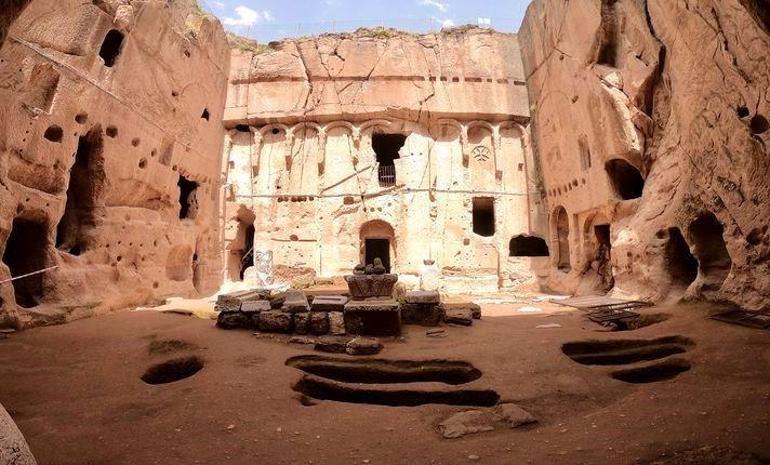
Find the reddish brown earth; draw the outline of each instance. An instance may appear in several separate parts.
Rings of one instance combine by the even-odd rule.
[[[447,327],[447,338],[428,338],[423,328],[408,326],[405,341],[387,343],[382,358],[419,360],[441,358],[469,361],[484,372],[482,378],[463,387],[496,388],[503,401],[515,402],[541,419],[539,426],[518,430],[502,429],[452,440],[442,439],[436,428],[440,421],[463,408],[435,405],[416,407],[383,407],[323,401],[314,406],[303,406],[291,388],[301,372],[283,365],[287,358],[310,351],[283,342],[283,337],[256,337],[248,332],[228,332],[216,329],[211,321],[152,312],[120,313],[14,334],[0,342],[0,400],[14,417],[41,465],[164,464],[447,464],[477,463],[586,464],[668,463],[760,463],[738,453],[770,456],[770,333],[727,325],[707,319],[709,309],[698,305],[645,310],[649,313],[668,312],[672,319],[631,332],[604,333],[578,313],[544,305],[551,312],[522,316],[488,316],[470,328]],[[670,381],[632,386],[608,377],[613,367],[579,366],[561,352],[561,343],[591,339],[648,339],[672,335],[688,336],[697,344],[687,353],[675,356],[689,361],[693,368]],[[139,379],[151,364],[191,352],[205,360],[205,367],[194,376],[172,384],[148,385]],[[152,341],[179,340],[188,344],[153,344],[157,352],[167,348],[178,352],[149,354]],[[504,313],[502,305],[483,308],[488,315]],[[537,325],[559,323],[560,328],[534,329]]]

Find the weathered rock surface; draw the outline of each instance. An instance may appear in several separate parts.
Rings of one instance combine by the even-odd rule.
[[[436,305],[440,303],[440,295],[438,291],[411,291],[407,292],[404,299],[406,303],[411,304],[436,304]]]
[[[285,299],[282,306],[282,310],[289,313],[310,312],[310,306],[304,291],[291,289],[285,293]]]
[[[191,0],[160,2],[83,2],[79,0],[3,1],[0,13],[0,186],[0,248],[3,252],[0,280],[52,267],[56,269],[0,287],[0,318],[21,326],[61,322],[73,318],[155,302],[171,295],[200,295],[213,293],[221,283],[221,252],[218,214],[223,131],[220,123],[225,99],[230,52],[222,26],[214,17],[201,15]]]
[[[217,327],[228,330],[237,329],[247,329],[255,326],[253,320],[250,316],[240,312],[240,311],[235,312],[223,311],[219,313],[217,320]]]
[[[329,313],[329,322],[330,326],[329,330],[330,334],[335,335],[342,335],[346,334],[344,318],[343,312],[333,311]]]
[[[26,441],[11,417],[0,404],[0,464],[17,465],[36,465],[37,463],[29,449]]]
[[[309,330],[311,334],[316,335],[324,335],[329,333],[330,329],[329,314],[326,312],[312,312],[310,315],[309,326]]]
[[[305,312],[303,313],[296,313],[293,315],[294,327],[293,329],[294,333],[301,335],[307,335],[310,331],[310,312]]]
[[[596,292],[614,286],[616,295],[660,301],[685,297],[728,300],[750,309],[770,307],[770,231],[767,220],[770,201],[770,123],[770,98],[766,90],[770,85],[770,35],[768,31],[766,3],[735,0],[674,2],[667,0],[635,0],[572,2],[565,0],[534,0],[519,33],[533,108],[533,131],[544,191],[549,207],[553,267],[547,284],[558,291]]]
[[[444,319],[444,310],[440,305],[434,304],[421,304],[407,303],[401,305],[400,309],[401,311],[402,323],[407,324],[416,324],[426,326],[436,326]]]
[[[471,326],[473,323],[473,314],[471,310],[467,308],[454,308],[456,309],[447,310],[445,315],[444,320],[447,324],[453,324],[465,326]]]
[[[349,301],[348,297],[340,295],[334,295],[332,296],[319,296],[315,297],[311,305],[312,311],[327,312],[335,311],[342,312],[344,309],[344,305]]]
[[[453,439],[462,437],[466,435],[491,431],[495,430],[494,423],[494,418],[492,413],[488,411],[473,410],[454,414],[439,424],[439,429],[443,437],[447,439]]]
[[[318,351],[330,353],[339,353],[341,354],[346,353],[348,342],[354,338],[347,336],[322,336],[317,339],[314,349]]]
[[[512,428],[516,428],[536,423],[537,419],[531,414],[517,405],[509,403],[499,405],[500,417]]]

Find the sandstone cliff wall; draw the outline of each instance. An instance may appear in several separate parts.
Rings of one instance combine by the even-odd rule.
[[[0,285],[0,315],[8,322],[21,325],[56,321],[149,302],[168,295],[212,292],[217,288],[221,278],[218,219],[222,134],[221,120],[226,91],[229,50],[221,24],[212,17],[203,16],[191,1],[111,1],[97,2],[33,0],[11,26],[0,56],[0,281],[42,269],[57,267],[46,273]]]
[[[594,291],[597,287],[602,226],[611,230],[611,265],[615,282],[615,293],[659,301],[691,297],[726,300],[754,309],[770,307],[770,165],[768,119],[770,115],[770,39],[767,3],[756,0],[587,0],[583,1],[535,0],[528,10],[520,35],[530,97],[533,102],[533,143],[542,171],[550,218],[552,256],[551,286],[564,291]]]

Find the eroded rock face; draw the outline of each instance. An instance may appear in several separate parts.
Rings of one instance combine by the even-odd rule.
[[[12,465],[36,465],[37,463],[29,449],[26,441],[11,417],[0,404],[0,463]]]
[[[114,1],[97,2],[33,0],[14,21],[0,51],[0,252],[0,280],[54,267],[48,272],[0,287],[0,320],[16,325],[56,322],[153,301],[168,295],[207,293],[219,287],[221,259],[217,217],[220,180],[222,120],[230,52],[221,26],[215,18],[202,16],[191,1]],[[1,31],[10,17],[3,3]]]
[[[770,307],[770,234],[767,221],[770,211],[770,133],[767,122],[770,111],[770,65],[766,58],[770,52],[766,11],[756,2],[738,0],[674,2],[667,0],[633,0],[569,2],[562,0],[534,0],[519,33],[533,106],[533,141],[542,171],[545,195],[549,207],[552,262],[549,285],[558,290],[592,292],[608,284],[606,273],[611,269],[616,293],[658,301],[686,297],[725,299],[753,309]]]

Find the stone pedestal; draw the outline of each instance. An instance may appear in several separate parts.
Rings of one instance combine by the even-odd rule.
[[[398,276],[394,274],[370,275],[365,275],[349,275],[345,277],[352,299],[363,299],[375,297],[384,297],[391,298],[393,294],[393,288],[398,280]]]
[[[346,333],[356,335],[379,336],[396,336],[400,334],[401,316],[399,303],[395,300],[391,298],[376,298],[378,299],[356,300],[352,300],[345,305],[344,314]]]

